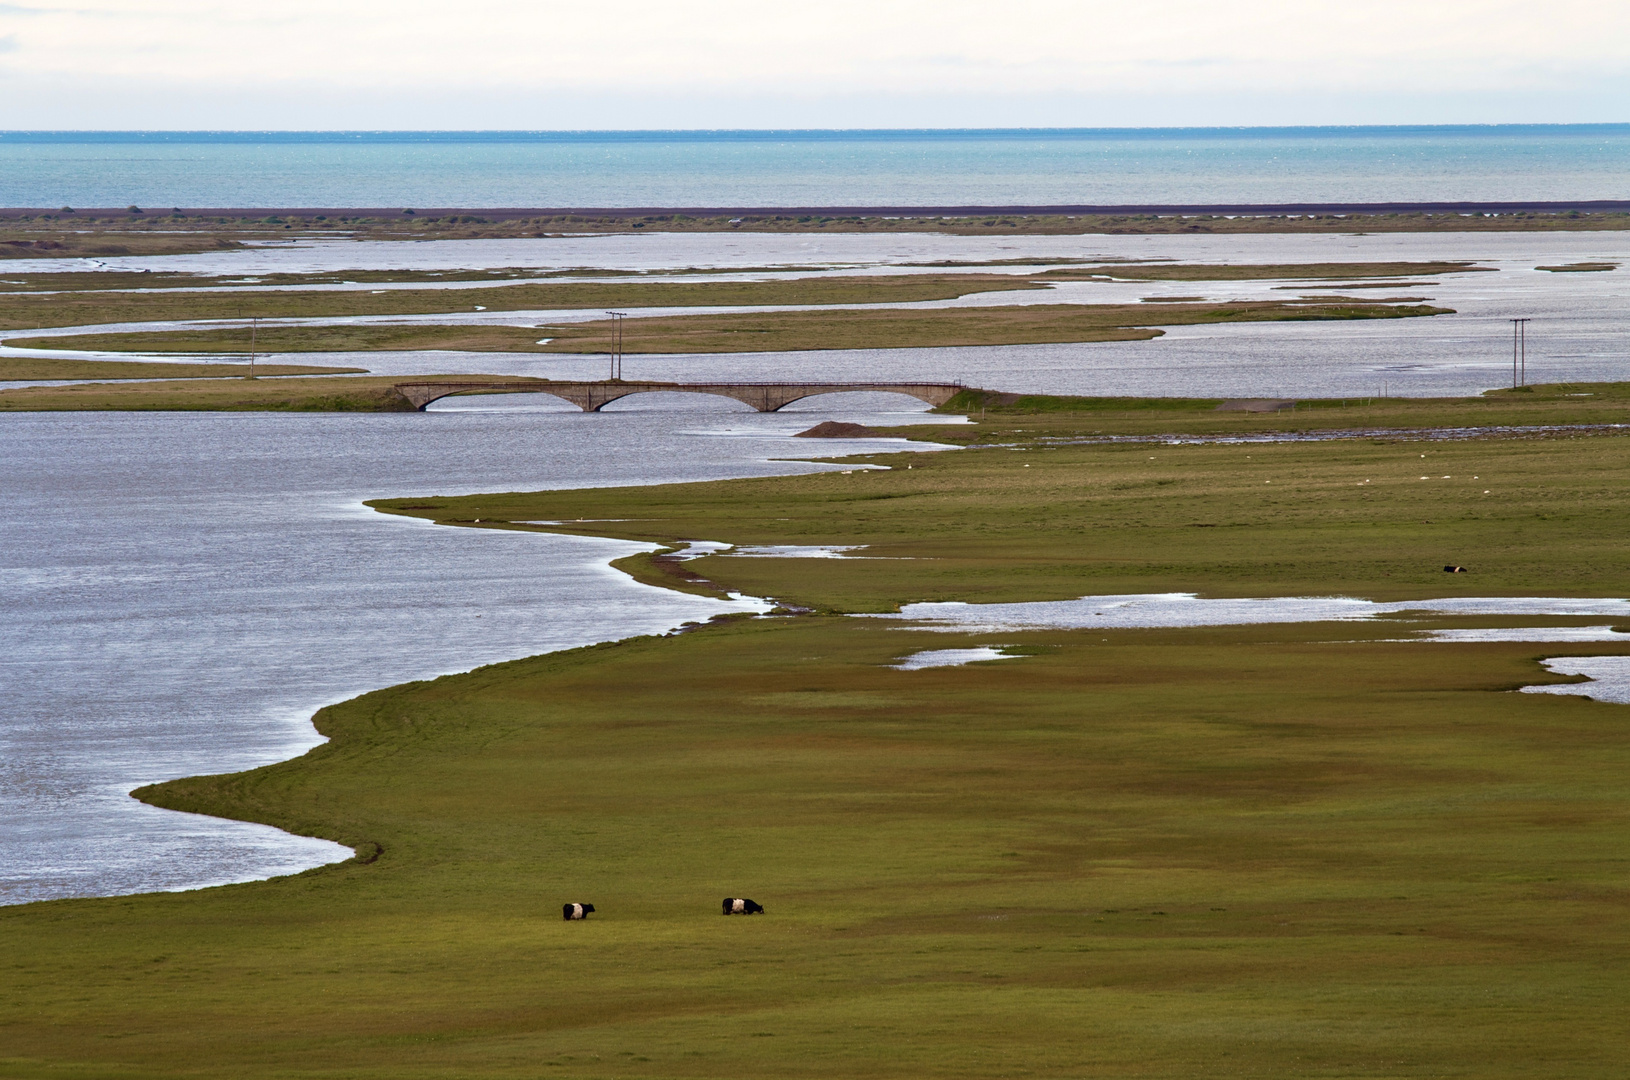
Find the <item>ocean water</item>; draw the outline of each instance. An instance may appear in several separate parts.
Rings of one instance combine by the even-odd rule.
[[[0,132],[0,206],[15,207],[547,207],[1097,205],[1593,200],[1630,198],[1630,124],[1300,128],[1026,130],[563,132]]]

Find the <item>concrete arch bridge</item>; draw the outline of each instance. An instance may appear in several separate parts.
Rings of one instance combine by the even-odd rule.
[[[847,392],[883,392],[909,395],[934,406],[943,405],[965,388],[961,383],[718,382],[689,383],[611,380],[592,381],[518,380],[444,380],[404,381],[393,388],[419,411],[438,399],[457,394],[507,392],[546,393],[571,402],[586,412],[600,411],[607,404],[635,394],[655,392],[679,392],[709,394],[738,400],[761,412],[774,412],[793,402],[816,395]]]

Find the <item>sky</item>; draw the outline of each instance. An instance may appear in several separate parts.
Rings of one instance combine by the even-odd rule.
[[[1208,125],[1621,122],[1630,120],[1630,4],[1620,0],[1115,0],[811,0],[798,4],[740,0],[286,0],[225,3],[206,0],[25,0],[0,4],[0,129],[596,129],[1197,126]]]

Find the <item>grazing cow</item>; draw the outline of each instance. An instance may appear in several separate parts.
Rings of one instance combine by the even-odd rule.
[[[764,909],[761,905],[750,899],[740,898],[725,898],[722,903],[722,915],[763,913]]]
[[[1464,567],[1456,565],[1447,565],[1443,567],[1444,572],[1453,573],[1462,573],[1466,572]]]
[[[563,919],[569,921],[586,919],[588,915],[596,910],[593,904],[569,903],[563,906]]]

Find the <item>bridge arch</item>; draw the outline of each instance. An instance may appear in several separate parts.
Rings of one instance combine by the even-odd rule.
[[[703,383],[627,382],[620,380],[571,382],[535,379],[520,381],[465,381],[445,380],[397,383],[394,389],[419,411],[444,397],[460,394],[497,391],[545,393],[573,403],[586,412],[597,412],[608,404],[636,394],[652,392],[677,392],[709,394],[738,400],[761,412],[774,412],[798,400],[824,394],[850,392],[881,392],[905,394],[934,406],[945,404],[964,388],[959,384],[913,383],[747,383],[719,382]]]
[[[947,395],[901,386],[879,384],[875,385],[839,385],[804,387],[805,392],[786,397],[770,411],[776,411],[808,398],[825,395],[847,393],[883,393],[911,397],[933,406],[946,403],[955,393]]]

